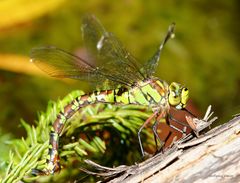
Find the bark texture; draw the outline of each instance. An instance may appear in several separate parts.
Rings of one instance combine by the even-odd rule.
[[[152,183],[180,182],[189,183],[212,182],[210,183],[219,182],[229,182],[234,183],[240,182],[240,116],[236,116],[231,120],[229,122],[215,128],[202,135],[197,138],[189,137],[190,140],[186,140],[183,142],[178,142],[170,149],[163,154],[159,154],[139,164],[131,166],[120,166],[115,168],[97,167],[99,165],[92,165],[99,170],[101,169],[102,173],[97,173],[94,175],[102,176],[108,178],[103,182],[116,183],[120,182],[122,183],[129,182],[133,183],[137,182]]]

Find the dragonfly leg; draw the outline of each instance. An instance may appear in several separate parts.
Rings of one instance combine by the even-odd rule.
[[[138,132],[138,139],[140,147],[141,152],[143,157],[144,157],[145,154],[143,148],[141,140],[141,135],[140,137],[142,129],[149,123],[150,123],[153,118],[158,114],[158,111],[157,111],[153,113],[144,123],[140,128]]]
[[[186,123],[184,123],[178,120],[171,115],[168,116],[169,119],[174,121],[179,124],[183,126],[190,127],[190,125]]]
[[[152,130],[154,134],[155,146],[157,150],[158,148],[158,141],[161,145],[161,140],[157,132],[158,122],[159,124],[158,120],[156,120],[153,125],[152,128]]]
[[[183,135],[187,135],[186,134],[187,127],[191,127],[189,125],[178,120],[173,117],[174,116],[168,115],[168,120],[167,118],[170,127],[183,134]],[[180,129],[175,126],[171,124],[170,124],[169,120],[175,121],[177,123],[183,126],[183,129]]]
[[[161,140],[158,134],[157,130],[159,122],[158,118],[154,123],[152,127],[152,130],[154,134],[154,137],[156,149],[158,149],[158,142],[159,142],[161,147],[163,147],[165,142]]]
[[[166,120],[167,125],[173,129],[179,132],[185,136],[186,134],[187,127],[189,127],[189,125],[182,122],[176,119],[169,114],[168,113]],[[156,153],[160,152],[164,150],[164,146],[165,144],[171,136],[172,134],[172,132],[170,131],[163,142],[163,144],[159,150],[158,149]],[[171,124],[170,125],[170,120],[174,121],[179,124],[183,126],[183,129],[181,129]],[[175,136],[172,141],[168,147],[171,147],[173,143],[177,140],[177,136]],[[157,133],[156,134],[157,136]]]
[[[171,136],[172,134],[172,133],[170,130],[166,137],[164,141],[161,142],[163,142],[161,147],[160,148],[156,150],[155,154],[159,153],[159,152],[163,153],[165,148],[165,144]],[[170,144],[170,146],[171,146],[171,145]],[[169,147],[169,146],[168,145],[168,147]]]
[[[172,132],[170,130],[169,132],[165,139],[165,140],[160,139],[160,138],[157,131],[158,125],[160,120],[163,119],[164,119],[165,115],[164,114],[166,113],[163,113],[159,115],[152,127],[152,129],[154,133],[154,137],[156,148],[157,149],[156,153],[162,151],[164,147],[165,143],[169,138],[171,136]],[[158,145],[157,142],[161,143],[160,144],[160,149],[158,149]],[[165,119],[167,120],[167,123],[169,126],[168,119]]]

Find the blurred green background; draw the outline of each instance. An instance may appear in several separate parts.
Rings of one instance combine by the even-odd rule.
[[[31,48],[44,45],[53,45],[73,53],[81,53],[83,46],[81,34],[81,18],[86,14],[95,14],[107,30],[114,33],[134,56],[143,61],[151,57],[164,37],[168,27],[172,22],[176,22],[176,37],[168,43],[164,50],[156,75],[169,82],[174,81],[184,84],[190,89],[191,100],[196,110],[203,114],[210,103],[219,119],[219,124],[240,111],[240,75],[239,70],[240,66],[239,55],[240,39],[239,28],[240,2],[236,0],[215,0],[211,1],[203,0],[184,1],[176,0],[165,1],[161,0],[149,1],[125,0],[121,1],[101,0],[93,0],[85,1],[73,0],[69,1],[63,0],[34,1],[28,0],[2,0],[0,4],[0,110],[0,128],[1,134],[8,134],[19,137],[24,134],[24,130],[19,126],[21,118],[33,124],[36,119],[38,111],[45,111],[48,101],[63,98],[66,94],[75,89],[91,90],[86,83],[64,80],[56,80],[48,77],[29,62],[29,53]],[[3,140],[10,137],[2,135]]]

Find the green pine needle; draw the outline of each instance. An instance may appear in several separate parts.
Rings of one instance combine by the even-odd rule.
[[[86,107],[80,110],[70,119],[67,122],[62,133],[59,144],[59,151],[61,159],[61,163],[64,167],[64,168],[59,175],[54,175],[54,179],[59,179],[56,177],[61,177],[61,181],[72,177],[79,176],[80,169],[72,167],[74,161],[79,168],[83,163],[82,158],[94,159],[103,164],[119,161],[119,164],[124,163],[121,161],[125,158],[124,162],[133,154],[138,154],[135,158],[139,157],[139,146],[137,139],[137,132],[139,128],[152,112],[141,106],[116,106],[107,104],[94,104]],[[31,173],[33,168],[42,169],[46,168],[46,161],[48,156],[49,138],[49,133],[53,123],[60,111],[75,98],[84,93],[80,91],[74,91],[63,99],[56,102],[50,101],[48,105],[45,113],[41,112],[38,116],[38,120],[35,126],[31,126],[23,120],[21,120],[21,124],[25,129],[27,134],[27,138],[16,139],[12,140],[9,144],[12,149],[9,154],[9,158],[4,161],[9,165],[6,169],[4,178],[2,180],[3,183],[9,183],[22,181],[29,182],[38,179],[39,182],[52,180],[52,176],[44,177],[33,177]],[[152,136],[152,134],[146,131],[141,135]],[[118,148],[122,145],[125,153],[121,153],[121,148]],[[153,139],[151,139],[146,143],[153,144]],[[121,156],[122,156],[120,160],[115,158]],[[129,149],[129,155],[125,148]],[[101,158],[106,156],[108,158]]]

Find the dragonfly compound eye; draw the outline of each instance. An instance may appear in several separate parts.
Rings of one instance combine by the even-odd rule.
[[[184,108],[189,98],[189,90],[187,88],[183,88],[181,92],[181,102],[183,105]]]
[[[177,94],[173,91],[169,93],[169,98],[168,96],[169,104],[173,106],[174,106],[178,105],[181,101],[180,97],[176,95]]]
[[[174,82],[170,84],[169,89],[169,97],[168,95],[169,104],[173,106],[176,106],[181,103],[181,99],[180,94],[181,90],[180,88],[180,84],[179,84],[175,82]]]
[[[178,106],[176,105],[180,104],[181,100],[180,94],[180,90],[181,92],[180,85],[177,83],[174,82],[170,84],[169,89],[169,94],[168,98],[169,104],[173,106]]]

